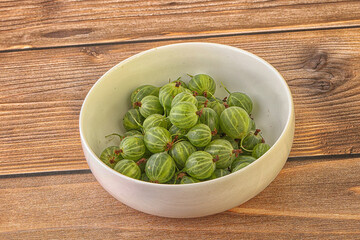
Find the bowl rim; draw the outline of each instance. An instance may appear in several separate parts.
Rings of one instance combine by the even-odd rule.
[[[220,181],[225,180],[225,178],[233,177],[240,174],[249,167],[254,167],[257,165],[278,145],[280,141],[289,130],[291,127],[291,119],[294,118],[294,106],[291,91],[285,80],[275,67],[260,57],[250,52],[236,47],[223,44],[207,42],[184,42],[180,43],[169,44],[149,49],[133,55],[123,60],[111,68],[100,77],[89,90],[82,104],[79,116],[79,128],[80,138],[84,148],[90,153],[91,157],[95,159],[104,168],[110,171],[114,174],[126,180],[132,181],[137,184],[145,185],[162,188],[190,188],[195,185],[200,186],[211,184],[216,181]],[[82,123],[84,110],[87,100],[96,87],[101,84],[104,78],[123,65],[133,60],[158,49],[163,49],[181,46],[185,45],[197,45],[213,47],[224,48],[246,55],[260,62],[265,65],[281,80],[281,84],[285,87],[287,99],[289,104],[287,120],[285,126],[277,139],[267,152],[255,161],[241,169],[233,173],[215,179],[211,179],[206,181],[189,184],[178,184],[152,183],[132,178],[122,174],[114,170],[101,161],[97,155],[93,152],[84,136]]]

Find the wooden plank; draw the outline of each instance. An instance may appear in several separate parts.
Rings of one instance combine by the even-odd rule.
[[[232,34],[319,28],[360,26],[360,2],[355,0],[303,0],[247,1],[221,0],[215,1],[205,0],[157,1],[153,0],[143,1],[119,1],[115,0],[101,1],[69,1],[65,0],[53,1],[42,1],[27,0],[23,1],[0,1],[0,8],[0,50],[57,46],[111,42],[120,42],[155,39],[166,39]]]
[[[360,158],[334,159],[295,161],[289,161],[274,182],[257,196],[244,204],[229,211],[212,216],[195,219],[172,219],[156,217],[139,212],[124,205],[113,198],[98,184],[92,174],[71,174],[44,176],[22,177],[0,177],[0,239],[59,239],[106,239],[110,238],[133,239],[189,239],[341,239],[360,239],[360,180],[358,176],[360,171]]]
[[[83,99],[90,88],[101,75],[118,62],[142,50],[179,41],[167,41],[130,44],[108,45],[92,47],[76,47],[0,53],[0,135],[0,174],[77,169],[87,169],[81,148],[78,130],[78,116]],[[291,157],[326,155],[360,154],[360,83],[359,79],[360,73],[360,33],[358,29],[335,30],[314,31],[200,39],[201,41],[222,43],[242,48],[258,55],[273,64],[287,80],[294,97],[296,120],[296,132]]]

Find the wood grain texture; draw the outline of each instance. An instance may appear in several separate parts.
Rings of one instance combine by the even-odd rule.
[[[131,239],[268,239],[360,239],[360,231],[360,158],[348,158],[338,160],[324,159],[320,160],[292,161],[287,162],[284,168],[273,182],[260,194],[244,204],[229,211],[212,216],[194,219],[170,219],[157,217],[145,214],[132,209],[120,203],[103,190],[91,174],[70,174],[28,177],[0,177],[0,239],[65,239],[108,239],[112,238]]]
[[[100,76],[118,62],[136,53],[154,47],[180,41],[161,41],[132,44],[121,44],[87,47],[77,47],[39,50],[0,53],[0,135],[0,174],[77,169],[87,169],[80,143],[78,128],[78,116],[82,102],[87,92]],[[328,30],[227,37],[205,38],[200,41],[223,43],[244,49],[254,53],[268,61],[276,67],[288,82],[294,97],[296,120],[296,131],[291,157],[327,155],[360,154],[360,148],[360,70],[360,29],[343,29],[341,30]]]
[[[175,38],[207,36],[224,34],[248,33],[301,29],[360,26],[360,2],[355,0],[270,0],[248,1],[219,0],[215,1],[203,0],[157,1],[153,0],[143,1],[69,1],[65,0],[45,1],[23,0],[25,1],[0,1],[0,50],[84,44],[156,39],[171,39]]]

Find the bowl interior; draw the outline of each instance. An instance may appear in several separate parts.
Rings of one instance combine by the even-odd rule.
[[[130,94],[137,87],[144,84],[151,84],[157,86],[161,86],[180,77],[187,83],[190,78],[187,74],[194,75],[200,73],[205,73],[213,77],[217,84],[216,96],[222,98],[228,95],[220,83],[221,81],[231,92],[236,91],[243,92],[250,96],[254,104],[252,115],[258,128],[260,128],[267,143],[273,145],[280,136],[284,129],[290,115],[291,96],[287,86],[278,72],[263,60],[245,51],[232,47],[217,44],[203,43],[187,43],[164,46],[147,51],[134,56],[122,62],[110,70],[93,86],[85,100],[82,109],[80,119],[80,131],[91,150],[98,156],[105,147],[120,143],[116,137],[111,140],[105,138],[105,136],[114,133],[125,133],[122,124],[122,118],[130,106]]]

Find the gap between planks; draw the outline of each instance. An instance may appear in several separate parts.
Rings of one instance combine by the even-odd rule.
[[[72,170],[62,170],[48,171],[34,172],[26,173],[6,174],[0,175],[0,179],[18,178],[27,177],[51,176],[58,175],[84,174],[88,174],[91,173],[91,169],[76,169]],[[289,161],[299,161],[303,162],[307,160],[309,161],[316,160],[321,160],[334,161],[353,158],[360,158],[360,154],[342,154],[340,155],[326,155],[312,156],[290,157],[287,159],[287,163]]]
[[[360,25],[356,24],[351,26],[337,26],[313,27],[300,29],[296,28],[282,29],[261,30],[254,32],[253,31],[236,33],[228,33],[206,34],[200,34],[192,36],[176,37],[162,38],[158,38],[139,40],[131,40],[115,41],[101,42],[97,42],[82,44],[59,45],[57,46],[35,47],[17,48],[0,50],[0,53],[15,52],[29,51],[38,50],[57,49],[66,48],[89,47],[102,46],[112,45],[133,44],[141,43],[162,42],[170,41],[191,40],[206,39],[210,38],[231,37],[251,35],[273,34],[282,33],[302,32],[317,31],[329,30],[346,29],[353,29],[360,28]]]

